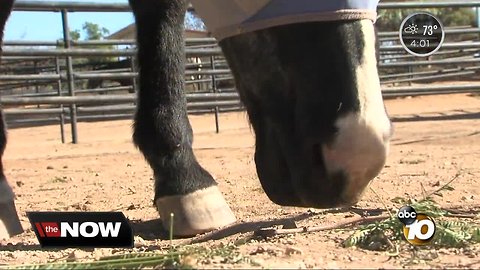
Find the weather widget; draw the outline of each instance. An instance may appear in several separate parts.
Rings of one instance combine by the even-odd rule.
[[[441,46],[444,40],[445,35],[442,23],[434,15],[424,12],[420,12],[409,15],[405,18],[400,26],[399,33],[401,43],[407,52],[416,56],[429,56],[436,52]]]

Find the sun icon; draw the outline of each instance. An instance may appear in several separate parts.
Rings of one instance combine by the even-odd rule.
[[[412,34],[412,35],[417,33],[418,31],[418,27],[417,25],[412,23],[412,24],[409,25],[404,28],[404,32],[408,34]]]

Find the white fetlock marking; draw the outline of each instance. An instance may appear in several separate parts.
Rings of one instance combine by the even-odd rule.
[[[0,203],[4,203],[8,202],[13,201],[15,196],[14,195],[12,188],[9,185],[5,179],[1,179],[3,180],[0,180]]]
[[[10,238],[10,236],[7,229],[6,225],[4,224],[2,220],[0,220],[0,240],[5,240]]]
[[[210,231],[230,224],[236,221],[235,217],[217,186],[207,188],[185,195],[178,195],[159,198],[155,202],[163,224],[164,228],[170,228],[170,214],[174,213],[173,224],[173,234],[179,236],[189,236]]]

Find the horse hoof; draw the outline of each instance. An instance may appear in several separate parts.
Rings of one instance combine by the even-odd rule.
[[[0,202],[0,240],[4,240],[23,232],[23,229],[18,216],[16,209],[15,204],[13,200],[5,202]]]
[[[234,215],[217,186],[213,186],[208,188],[196,191],[192,193],[184,195],[178,195],[159,198],[156,201],[156,206],[161,218],[164,228],[170,231],[171,223],[171,215],[173,212],[173,224],[172,231],[174,236],[183,237],[187,237],[211,231],[228,225],[233,223],[237,220]]]

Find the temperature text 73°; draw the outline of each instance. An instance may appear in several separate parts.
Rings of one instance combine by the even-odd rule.
[[[423,25],[424,30],[423,35],[433,35],[433,31],[438,29],[438,26],[436,25]]]

